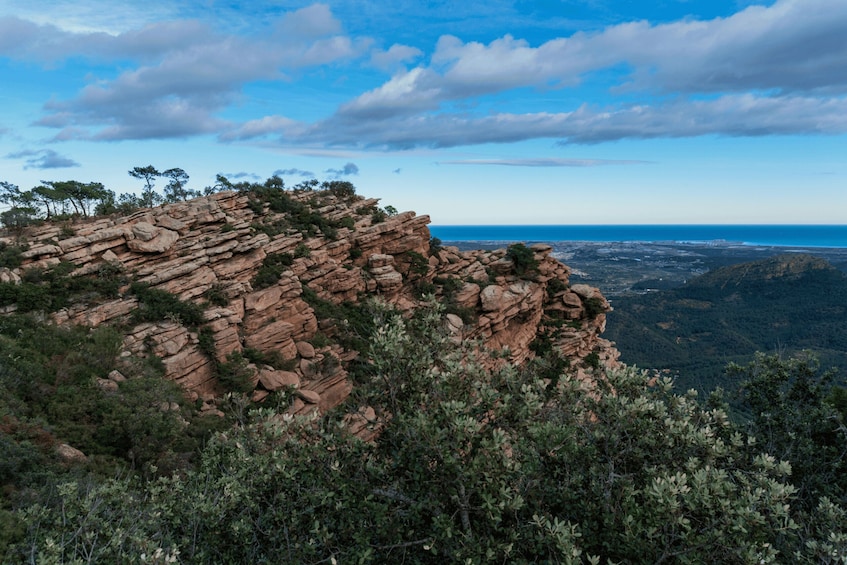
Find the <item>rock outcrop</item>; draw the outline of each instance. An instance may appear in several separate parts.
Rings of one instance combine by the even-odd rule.
[[[28,268],[48,269],[67,262],[76,266],[69,276],[97,276],[113,271],[203,307],[203,324],[190,326],[177,318],[156,322],[133,323],[132,312],[139,307],[138,298],[123,286],[115,299],[83,298],[50,315],[56,324],[128,324],[123,355],[158,355],[169,377],[213,409],[214,399],[223,392],[216,377],[216,365],[247,348],[285,361],[286,368],[263,365],[251,366],[254,401],[284,388],[294,391],[291,413],[330,409],[344,400],[352,389],[344,367],[357,354],[332,342],[333,324],[316,313],[316,300],[337,305],[377,294],[406,313],[419,306],[422,292],[433,292],[451,304],[446,320],[454,339],[481,339],[489,348],[508,349],[512,362],[521,363],[532,357],[531,343],[543,336],[576,366],[590,355],[595,363],[615,364],[618,355],[612,344],[601,338],[609,305],[597,289],[581,285],[569,286],[569,268],[551,257],[551,246],[537,244],[530,248],[539,266],[530,275],[518,276],[505,250],[462,252],[453,247],[430,247],[429,217],[406,212],[387,217],[376,207],[378,200],[338,196],[328,191],[285,192],[287,199],[325,224],[306,225],[289,211],[276,211],[249,193],[229,192],[143,210],[128,216],[77,220],[72,226],[46,225],[28,230],[21,267],[0,269],[0,282],[17,285]],[[285,258],[283,270],[274,273],[269,285],[256,279],[272,258]],[[203,334],[212,338],[214,354],[201,344]],[[0,242],[18,246],[20,237],[5,236]]]

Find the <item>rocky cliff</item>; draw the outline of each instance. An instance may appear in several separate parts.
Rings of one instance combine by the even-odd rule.
[[[531,269],[523,273],[506,250],[465,252],[430,244],[429,217],[407,212],[387,216],[375,200],[327,191],[283,191],[269,200],[248,192],[228,192],[140,211],[128,216],[77,220],[70,224],[48,224],[0,238],[0,243],[22,249],[20,266],[0,269],[0,281],[18,284],[34,271],[46,272],[61,267],[72,277],[101,277],[121,272],[123,285],[110,298],[94,293],[77,293],[71,302],[49,314],[56,324],[122,324],[125,330],[124,355],[160,356],[168,377],[178,382],[208,410],[214,410],[215,398],[224,392],[216,370],[236,353],[247,350],[282,359],[285,363],[249,365],[253,399],[259,401],[272,392],[289,386],[296,390],[290,412],[330,409],[344,400],[352,389],[345,367],[357,354],[334,339],[344,321],[326,314],[321,306],[354,303],[367,295],[377,295],[407,313],[419,305],[424,294],[433,293],[450,304],[445,322],[456,339],[479,339],[493,349],[508,348],[512,361],[522,363],[534,354],[530,344],[540,339],[566,356],[577,370],[584,362],[614,364],[618,355],[612,344],[601,338],[609,305],[597,288],[568,284],[569,268],[551,257],[549,245],[532,245]],[[202,308],[200,323],[190,323],[174,314],[161,321],[139,321],[132,313],[142,306],[137,292],[130,292],[129,280],[166,292]]]

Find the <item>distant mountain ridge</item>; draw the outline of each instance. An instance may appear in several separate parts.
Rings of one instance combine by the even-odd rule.
[[[643,295],[621,297],[614,301],[615,311],[609,315],[607,337],[615,342],[622,353],[622,361],[645,368],[668,369],[677,374],[679,387],[708,390],[719,384],[726,385],[721,376],[728,362],[746,362],[755,351],[794,353],[801,350],[810,350],[819,356],[824,366],[837,366],[847,375],[847,328],[843,322],[847,307],[847,276],[825,260],[808,254],[781,254],[770,258],[718,268],[693,279],[681,287]]]
[[[706,273],[691,280],[688,285],[695,287],[723,286],[721,287],[742,286],[746,283],[799,279],[815,270],[837,272],[836,268],[823,258],[805,254],[791,254],[785,253],[766,259],[722,267]]]

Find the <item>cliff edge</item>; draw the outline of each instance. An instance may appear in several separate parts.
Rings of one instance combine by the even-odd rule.
[[[461,252],[430,239],[428,216],[407,212],[390,215],[378,207],[378,200],[325,190],[279,191],[275,193],[227,192],[139,211],[128,216],[79,219],[71,223],[51,223],[0,237],[0,245],[21,251],[18,266],[0,268],[0,283],[19,286],[38,279],[31,274],[60,271],[72,279],[118,280],[113,293],[74,291],[68,301],[46,313],[55,324],[120,324],[124,329],[124,355],[160,357],[167,377],[181,384],[191,397],[202,401],[205,409],[215,411],[215,399],[226,392],[219,368],[245,352],[253,361],[242,368],[249,373],[251,398],[258,402],[274,391],[290,387],[294,392],[290,413],[326,410],[341,403],[353,388],[345,368],[359,353],[337,336],[347,321],[331,307],[361,302],[365,296],[379,296],[407,314],[420,305],[425,295],[432,294],[448,304],[445,323],[456,340],[479,339],[491,349],[507,349],[511,361],[521,364],[544,348],[557,350],[579,374],[591,366],[616,364],[619,352],[602,336],[609,304],[597,288],[569,284],[569,268],[550,256],[551,246],[540,244],[506,250]],[[168,293],[203,314],[192,321],[175,312],[153,321],[137,316],[150,289]],[[4,300],[3,313],[22,309],[20,300]],[[278,362],[255,362],[256,355]]]

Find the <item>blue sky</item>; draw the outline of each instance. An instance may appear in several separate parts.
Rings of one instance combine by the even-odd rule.
[[[241,3],[212,0],[121,2],[114,0],[0,0],[0,178],[27,189],[45,180],[100,181],[116,193],[140,191],[140,182],[126,174],[133,166],[181,167],[191,176],[189,187],[203,189],[220,173],[233,180],[261,180],[279,173],[289,186],[309,178],[350,180],[361,194],[382,198],[383,204],[430,215],[434,224],[847,223],[847,2],[843,0],[654,0],[466,0],[396,1],[344,0],[315,3],[286,0],[264,0]]]

